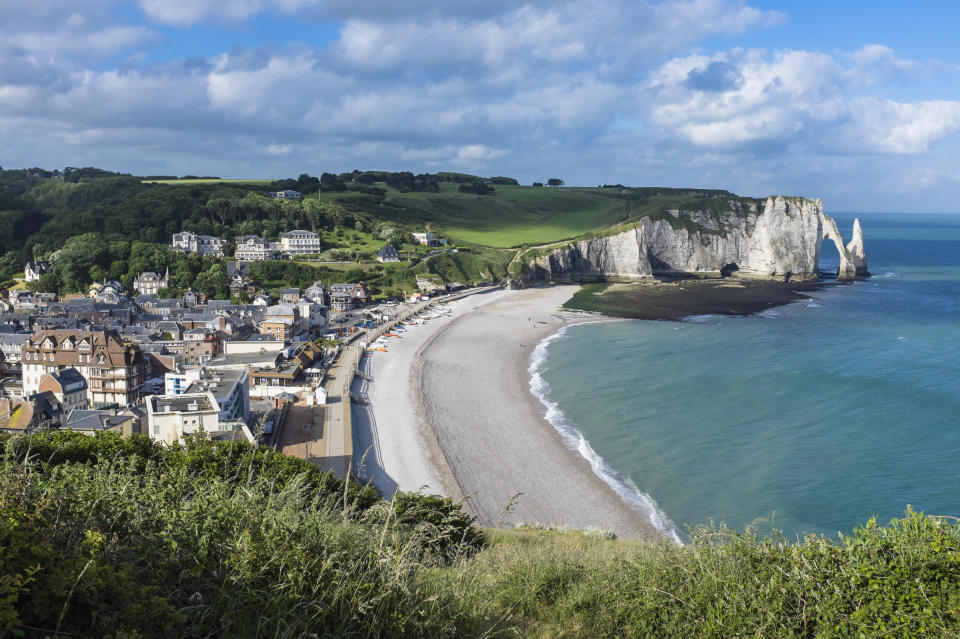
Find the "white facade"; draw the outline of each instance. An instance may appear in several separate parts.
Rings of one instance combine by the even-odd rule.
[[[280,251],[285,255],[319,254],[322,250],[321,243],[318,234],[310,231],[302,230],[294,230],[282,234],[279,245]]]
[[[168,287],[169,283],[169,268],[163,278],[153,272],[147,272],[141,273],[139,277],[134,280],[134,287],[139,293],[147,295],[157,296],[160,289]]]
[[[195,253],[201,256],[206,256],[223,257],[225,241],[223,238],[203,235],[198,235],[189,232],[173,233],[171,250],[186,253]]]
[[[39,282],[40,276],[50,270],[50,265],[43,262],[36,262],[30,261],[25,266],[24,272],[26,282]]]
[[[208,392],[171,397],[152,396],[147,398],[148,433],[151,439],[167,444],[171,444],[184,441],[184,435],[201,431],[211,433],[219,430],[219,408],[212,393]]]
[[[252,353],[273,352],[278,352],[284,349],[286,345],[285,341],[275,340],[246,340],[242,341],[224,341],[224,355]]]
[[[236,251],[234,256],[236,260],[248,262],[255,261],[273,260],[279,257],[278,252],[268,240],[252,235],[238,237],[236,240]]]
[[[275,192],[269,192],[270,196],[275,199],[290,199],[297,200],[302,199],[302,193],[294,190],[286,189],[288,190],[284,190]]]

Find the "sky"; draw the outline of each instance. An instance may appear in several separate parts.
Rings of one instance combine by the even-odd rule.
[[[158,0],[120,1],[0,0],[0,164],[3,168],[92,166],[144,175],[215,175],[224,177],[271,178],[354,170],[456,171],[517,177],[523,184],[558,176],[571,186],[604,184],[720,188],[751,196],[781,194],[823,198],[828,211],[960,212],[960,49],[955,45],[960,2],[708,0],[442,0]]]

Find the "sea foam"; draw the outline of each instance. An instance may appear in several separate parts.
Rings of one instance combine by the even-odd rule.
[[[542,372],[548,353],[549,345],[566,334],[567,326],[538,343],[531,355],[529,368],[531,392],[538,398],[543,407],[546,419],[554,428],[567,446],[575,451],[588,461],[594,473],[616,492],[629,506],[646,517],[656,529],[678,545],[683,545],[682,539],[675,525],[661,509],[653,498],[639,489],[628,477],[623,477],[608,465],[605,461],[592,447],[581,431],[576,428],[567,418],[557,402],[550,399],[550,386],[543,377]]]

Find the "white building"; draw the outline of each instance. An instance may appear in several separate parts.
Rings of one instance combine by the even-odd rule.
[[[247,235],[236,238],[236,251],[234,256],[237,261],[248,262],[256,261],[273,260],[279,258],[279,253],[268,240],[254,235]]]
[[[164,377],[164,396],[171,397],[211,392],[219,408],[219,417],[220,421],[241,420],[246,423],[249,419],[249,376],[246,370],[213,370],[203,367],[193,367],[180,372],[167,372]]]
[[[254,442],[255,438],[245,423],[238,420],[225,420],[220,417],[221,413],[212,392],[186,394],[173,397],[151,396],[147,398],[146,432],[153,440],[168,444],[184,441],[186,435],[203,432],[211,438],[217,440],[237,440]]]
[[[378,251],[376,255],[376,260],[381,263],[385,262],[392,263],[399,262],[399,255],[397,249],[390,244],[387,244]]]
[[[269,192],[270,197],[277,199],[290,199],[297,200],[302,199],[302,193],[294,190],[287,189],[281,191],[273,192]]]
[[[279,246],[280,251],[285,255],[319,254],[322,250],[321,243],[318,234],[310,231],[302,230],[294,230],[281,234]]]
[[[169,269],[168,267],[165,274],[162,278],[153,272],[145,272],[140,274],[134,281],[134,288],[141,294],[156,296],[161,288],[167,288],[169,285]]]
[[[36,262],[30,261],[25,265],[24,272],[26,282],[39,282],[40,276],[50,270],[50,266],[49,263],[43,262]]]
[[[224,354],[229,355],[251,353],[259,353],[278,352],[283,350],[287,345],[285,341],[276,340],[264,335],[255,334],[242,341],[224,341]]]
[[[435,246],[438,242],[435,236],[432,232],[424,232],[422,233],[414,233],[412,234],[415,241],[416,242],[421,245],[431,246]]]
[[[204,235],[199,235],[189,232],[173,233],[171,250],[189,254],[194,253],[201,256],[206,256],[223,257],[225,241],[223,238]]]
[[[148,433],[151,439],[167,444],[171,444],[184,441],[184,435],[201,432],[212,433],[220,430],[219,419],[219,408],[212,393],[186,394],[172,397],[151,396],[147,398]]]

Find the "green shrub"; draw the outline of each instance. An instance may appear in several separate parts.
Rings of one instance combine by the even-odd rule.
[[[416,496],[402,500],[398,515],[380,527],[356,522],[367,492],[359,489],[344,507],[316,485],[317,477],[277,453],[255,456],[245,448],[194,442],[181,449],[151,449],[148,457],[128,453],[143,442],[126,445],[109,436],[90,438],[87,446],[70,433],[38,436],[34,447],[25,437],[6,440],[0,480],[0,628],[49,635],[173,637],[178,636],[454,636],[469,632],[478,619],[447,594],[424,591],[416,576],[424,555],[434,555],[435,543],[424,544],[417,527],[437,521],[455,530],[454,506],[444,501],[434,516],[425,512],[432,502]],[[24,454],[53,445],[58,451],[42,460]],[[440,544],[452,556],[464,556],[453,539]],[[422,507],[423,523],[409,516],[411,506]]]
[[[303,462],[259,447],[192,440],[182,447],[161,448],[146,439],[51,432],[0,440],[0,634],[137,637],[280,636],[396,637],[813,637],[960,637],[960,525],[911,511],[883,527],[873,520],[837,541],[810,535],[792,544],[775,531],[761,536],[754,527],[741,534],[722,527],[697,527],[684,547],[660,541],[608,539],[585,532],[550,530],[479,531],[457,503],[435,496],[404,492],[385,502],[371,489],[343,482]]]

